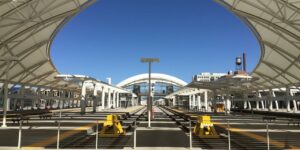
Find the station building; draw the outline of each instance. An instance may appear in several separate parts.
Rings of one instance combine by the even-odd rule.
[[[154,101],[164,98],[167,95],[177,91],[181,88],[188,84],[182,80],[177,78],[173,76],[168,75],[159,73],[152,73],[151,76],[151,91],[153,98]],[[146,101],[148,97],[148,80],[149,74],[145,73],[146,74],[141,74],[130,77],[120,82],[117,86],[124,89],[137,95],[139,104],[146,105]]]

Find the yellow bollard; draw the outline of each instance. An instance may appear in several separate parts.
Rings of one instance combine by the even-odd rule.
[[[117,115],[111,115],[113,114],[106,116],[106,121],[105,121],[101,130],[99,133],[100,137],[117,137],[123,135],[125,135],[125,131],[124,131],[120,122]]]
[[[214,127],[213,123],[211,123],[211,117],[209,116],[198,116],[198,120],[195,127],[194,128],[193,132],[195,135],[200,137],[201,138],[219,138],[219,136],[216,131]]]

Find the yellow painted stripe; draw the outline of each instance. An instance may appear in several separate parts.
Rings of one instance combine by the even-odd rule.
[[[60,141],[65,139],[66,138],[76,134],[77,133],[78,133],[83,130],[86,130],[94,125],[95,125],[95,123],[91,123],[77,128],[75,128],[72,130],[64,132],[60,134]],[[47,139],[43,140],[40,141],[26,146],[24,146],[30,149],[33,147],[45,147],[49,145],[53,144],[57,142],[57,135],[56,135],[54,136],[53,136]]]
[[[256,133],[251,133],[246,131],[242,132],[240,132],[238,131],[242,129],[239,128],[230,128],[230,131],[233,132],[239,132],[239,134],[241,134],[248,137],[255,139],[262,142],[267,143],[267,138],[263,136],[255,134]],[[273,145],[279,148],[284,148],[286,143],[282,142],[269,138],[270,142],[270,145]],[[218,125],[216,126],[219,126],[223,128],[227,128],[227,126],[223,125],[222,126],[219,122],[215,122],[213,123]],[[292,145],[290,145],[288,146],[292,149],[300,149],[300,147]]]

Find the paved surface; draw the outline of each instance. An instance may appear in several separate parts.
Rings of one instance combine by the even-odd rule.
[[[94,149],[96,144],[96,133],[95,135],[96,120],[104,120],[107,114],[122,114],[131,111],[132,115],[126,119],[122,119],[124,126],[132,126],[135,120],[139,123],[136,131],[137,135],[137,145],[138,149],[185,149],[189,148],[189,125],[188,121],[174,113],[164,108],[158,107],[154,107],[154,119],[151,124],[152,128],[146,128],[148,125],[146,108],[138,107],[133,108],[109,110],[94,113],[88,113],[81,115],[77,112],[65,112],[62,114],[61,127],[61,133],[60,148],[67,149]],[[232,149],[253,149],[262,150],[267,149],[266,130],[266,122],[262,120],[263,115],[257,115],[234,113],[227,117],[222,114],[217,114],[209,113],[217,131],[221,136],[217,139],[202,139],[193,135],[193,149],[227,149],[228,145],[227,118],[229,121],[230,128],[231,146]],[[56,149],[57,127],[58,114],[57,113],[51,118],[41,120],[37,115],[31,116],[28,124],[24,123],[22,134],[22,147],[29,150],[33,147],[37,148]],[[270,146],[272,150],[281,149],[300,149],[300,127],[296,125],[287,125],[291,118],[281,117],[277,117],[277,119],[269,123],[269,128]],[[98,137],[98,149],[132,149],[134,143],[133,132],[133,128],[128,128],[125,136],[112,138],[108,138]],[[10,121],[8,121],[9,128],[0,128],[0,149],[16,149],[18,141],[18,124],[14,124]],[[188,115],[196,122],[195,117],[199,115],[203,115],[203,113],[189,112]]]
[[[175,121],[171,120],[171,118],[165,113],[160,109],[158,107],[154,106],[154,119],[151,124],[152,129],[151,127],[150,129],[144,127],[148,127],[148,121],[144,121],[140,122],[139,128],[137,130],[137,146],[140,147],[188,147],[188,142],[189,144],[188,138],[185,134],[185,132],[181,130],[178,126]]]
[[[124,109],[104,110],[100,112],[94,113],[88,112],[84,115],[81,115],[78,111],[71,110],[68,112],[63,112],[62,115],[60,125],[60,148],[95,148],[95,129],[98,120],[99,124],[100,129],[102,124],[108,114],[126,115],[126,113],[133,114],[135,113],[141,115],[145,110],[143,106],[136,107],[132,107]],[[39,147],[52,148],[56,148],[57,140],[57,134],[59,114],[55,113],[52,118],[42,119],[39,118],[39,115],[31,115],[28,123],[23,123],[22,130],[22,140],[21,144],[23,148],[30,148],[34,147],[39,148]],[[19,125],[18,123],[14,123],[8,118],[7,128],[0,128],[0,148],[9,148],[17,147],[18,139]],[[128,147],[133,145],[132,142],[128,142],[133,140],[131,135],[127,135],[121,138],[99,138],[99,145],[102,145],[104,147],[110,147],[114,145],[119,145],[116,147]],[[133,123],[136,118],[124,118],[120,120],[122,120],[124,126],[129,126]],[[137,112],[137,110],[141,110]]]
[[[263,115],[257,115],[234,113],[229,115],[228,117],[221,114],[206,113],[212,117],[212,121],[215,123],[215,127],[218,133],[222,135],[220,139],[200,139],[199,137],[193,136],[193,147],[200,147],[206,149],[224,149],[228,148],[228,133],[226,129],[227,127],[227,120],[228,118],[230,130],[231,146],[232,149],[260,149],[262,150],[267,149],[267,144],[266,121],[263,121]],[[285,117],[276,117],[276,120],[269,123],[270,149],[300,149],[300,139],[296,136],[299,135],[300,127],[298,126],[289,126],[288,123],[290,119]],[[186,113],[196,121],[196,116],[200,115],[204,115],[205,113]],[[187,122],[182,121],[183,119],[178,118],[179,122],[184,126],[186,126]]]

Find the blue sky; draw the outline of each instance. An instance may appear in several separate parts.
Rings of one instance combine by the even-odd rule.
[[[235,69],[234,61],[236,56],[241,55],[245,49],[247,53],[247,59],[248,71],[252,71],[259,60],[260,54],[259,45],[254,35],[241,20],[219,4],[212,0],[99,0],[70,20],[61,30],[55,38],[51,48],[51,56],[54,63],[60,73],[67,74],[82,74],[91,76],[103,81],[107,77],[111,77],[114,84],[115,84],[133,75],[147,72],[147,65],[140,62],[140,57],[156,57],[160,58],[160,62],[153,65],[153,72],[164,73],[175,76],[187,82],[191,81],[193,75],[202,72],[225,72]]]

